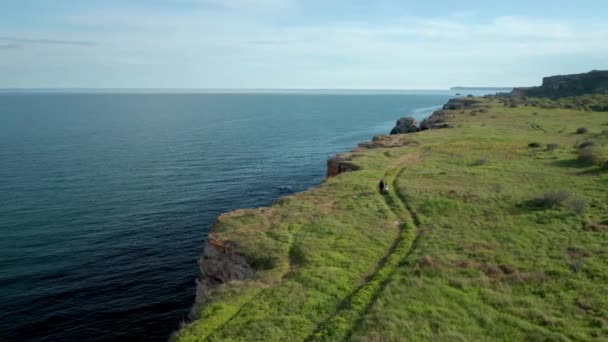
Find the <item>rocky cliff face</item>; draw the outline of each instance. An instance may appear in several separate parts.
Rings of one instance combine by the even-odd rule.
[[[346,156],[342,155],[337,155],[327,160],[327,167],[326,178],[333,177],[345,172],[354,171],[360,169],[355,165],[350,162],[350,158]]]
[[[608,93],[608,71],[592,71],[588,73],[552,76],[543,78],[542,85],[538,87],[520,88],[515,88],[511,94],[513,96],[549,97],[554,98],[576,96],[591,94]]]
[[[471,107],[479,101],[474,98],[464,97],[462,98],[456,98],[448,100],[448,102],[443,106],[443,110],[460,110]]]
[[[397,121],[395,127],[391,130],[390,135],[397,134],[399,134],[415,132],[419,131],[417,122],[414,118],[410,117],[402,117]]]
[[[439,110],[434,112],[427,118],[422,121],[420,125],[420,130],[447,128],[451,127],[446,121],[453,116],[444,110]]]
[[[199,305],[209,300],[212,291],[222,285],[234,281],[240,281],[252,278],[255,274],[254,270],[247,262],[244,257],[235,252],[231,245],[215,239],[212,237],[213,233],[211,233],[209,238],[204,247],[203,253],[200,259],[199,263],[201,275],[197,280],[196,303],[190,315],[195,316],[195,308]]]

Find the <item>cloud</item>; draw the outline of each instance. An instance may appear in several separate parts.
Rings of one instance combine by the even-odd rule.
[[[235,9],[247,9],[251,8],[274,9],[283,9],[291,7],[295,5],[295,2],[290,0],[199,0],[200,2],[213,4],[224,7]]]
[[[37,77],[41,70],[61,69],[78,70],[77,76],[94,86],[97,79],[103,79],[103,86],[212,87],[323,87],[393,87],[415,88],[449,86],[454,83],[476,83],[497,84],[493,81],[483,82],[475,79],[491,76],[498,80],[498,74],[508,75],[504,82],[513,85],[517,76],[537,80],[547,72],[547,60],[561,61],[572,60],[576,66],[589,64],[588,69],[608,67],[607,63],[590,65],[589,61],[608,60],[608,23],[558,18],[541,18],[506,15],[495,16],[469,11],[433,16],[404,16],[400,12],[381,17],[371,15],[364,17],[328,14],[337,8],[332,4],[322,4],[330,7],[320,15],[321,8],[314,8],[317,17],[309,17],[310,9],[295,0],[162,0],[166,3],[180,3],[188,6],[137,6],[72,8],[49,16],[50,26],[33,29],[13,29],[0,38],[0,44],[37,45],[0,62],[9,66],[16,65]],[[90,46],[68,52],[51,45]],[[59,37],[63,39],[37,39],[32,37]]]
[[[19,50],[23,48],[23,46],[19,44],[16,44],[13,43],[9,44],[0,44],[0,50]]]
[[[250,44],[257,45],[261,45],[278,46],[292,44],[301,43],[305,41],[297,40],[293,40],[285,39],[283,40],[279,39],[275,39],[273,40],[255,40],[249,41]]]
[[[270,11],[290,9],[296,7],[297,3],[295,0],[167,0],[173,3],[180,4],[185,4],[199,6],[200,8],[232,10],[241,11],[249,11],[253,10],[258,11]]]
[[[86,41],[63,40],[59,39],[36,39],[28,38],[12,37],[8,37],[0,36],[0,41],[5,41],[13,43],[27,44],[52,45],[61,45],[84,46],[89,46],[96,45],[96,42]]]

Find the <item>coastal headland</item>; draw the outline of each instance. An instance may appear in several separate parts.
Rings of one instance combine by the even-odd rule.
[[[420,124],[404,120],[397,122],[408,132],[380,136],[328,161],[327,178],[319,187],[279,199],[271,207],[239,210],[219,216],[204,247],[196,303],[192,312],[192,320],[171,338],[180,341],[327,341],[466,340],[608,340],[608,103],[604,85],[588,86],[588,76],[571,77],[548,80],[542,87],[516,89],[511,94],[453,99]],[[378,181],[382,179],[391,187],[387,195],[378,192]]]

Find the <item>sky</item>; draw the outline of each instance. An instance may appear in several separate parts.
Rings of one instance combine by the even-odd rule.
[[[394,0],[33,0],[1,0],[0,5],[0,88],[176,88],[249,89],[253,88],[324,89],[444,89],[454,86],[526,86],[539,84],[544,76],[608,69],[608,1],[604,0],[525,0],[494,1],[448,0],[400,1]]]

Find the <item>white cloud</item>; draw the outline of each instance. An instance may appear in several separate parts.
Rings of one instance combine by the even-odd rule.
[[[295,6],[296,2],[289,0],[189,0],[196,3],[205,4],[215,5],[221,7],[233,9],[244,10],[258,9],[267,10],[287,9]]]
[[[482,19],[473,12],[459,12],[449,16],[430,18],[411,17],[386,19],[383,24],[339,20],[305,24],[304,20],[290,20],[277,15],[276,10],[286,15],[297,15],[297,4],[290,0],[170,0],[216,6],[210,9],[202,6],[189,11],[164,13],[152,9],[144,11],[140,8],[106,9],[69,13],[55,19],[58,27],[67,26],[71,29],[6,32],[7,36],[49,41],[96,42],[95,46],[39,46],[35,48],[4,50],[0,65],[18,65],[19,69],[36,71],[42,68],[75,66],[81,74],[62,79],[98,86],[171,87],[305,87],[378,88],[385,87],[426,88],[483,82],[500,85],[493,81],[502,69],[513,78],[524,70],[533,71],[529,79],[539,80],[545,70],[533,67],[543,58],[566,58],[570,56],[603,57],[608,56],[608,23],[595,23],[508,16]],[[608,65],[589,65],[588,69],[608,67]]]

